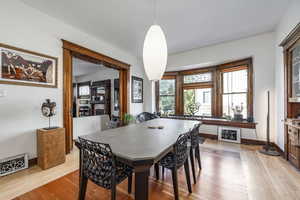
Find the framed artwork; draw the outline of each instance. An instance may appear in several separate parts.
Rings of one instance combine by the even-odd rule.
[[[143,103],[143,79],[138,77],[132,76],[132,94],[131,92],[132,99],[132,103]]]
[[[57,58],[42,54],[22,49],[3,44],[0,44],[0,84],[7,84],[24,85],[31,86],[44,87],[57,88],[57,64],[58,60]]]

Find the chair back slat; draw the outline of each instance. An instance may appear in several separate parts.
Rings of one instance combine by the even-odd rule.
[[[174,146],[175,160],[176,166],[182,166],[186,160],[188,156],[188,144],[187,146],[188,140],[188,134],[181,134],[178,138]]]
[[[115,162],[115,158],[109,145],[107,144],[95,142],[88,140],[79,137],[80,147],[82,158],[82,166],[83,174],[97,184],[105,188],[110,188],[111,184],[111,179],[115,174],[116,166]]]
[[[190,131],[190,135],[191,145],[193,147],[197,145],[198,145],[199,141],[199,129],[201,125],[201,123],[197,123],[199,124],[194,125],[193,129]]]
[[[144,112],[140,113],[138,116],[137,114],[136,121],[140,123],[143,122],[151,120],[159,117],[158,115],[147,112]]]

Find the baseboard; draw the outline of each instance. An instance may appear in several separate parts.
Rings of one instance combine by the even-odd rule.
[[[242,144],[253,145],[265,145],[266,143],[265,141],[250,139],[246,139],[242,138],[241,141]],[[211,139],[216,140],[218,140],[218,136],[217,135],[202,133],[200,133],[200,136]],[[284,157],[284,151],[276,144],[272,142],[271,141],[271,146],[275,147],[278,152]]]
[[[248,139],[242,138],[241,141],[242,144],[255,145],[264,145],[267,143],[264,141],[252,139]]]
[[[285,158],[285,154],[283,150],[276,144],[272,142],[271,145],[276,148],[276,149],[281,155],[281,156]]]
[[[31,158],[33,159],[29,159],[28,162],[28,167],[33,167],[31,166],[37,165],[37,158]]]
[[[216,140],[218,139],[218,136],[217,135],[202,133],[200,133],[200,137],[201,135],[202,137]]]

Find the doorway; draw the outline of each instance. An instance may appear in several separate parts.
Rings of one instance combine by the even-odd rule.
[[[73,105],[74,101],[73,72],[73,62],[74,58],[78,59],[98,65],[104,65],[109,68],[114,69],[119,71],[119,77],[116,83],[120,84],[115,88],[118,89],[118,95],[117,97],[119,102],[118,109],[120,121],[122,122],[124,114],[128,112],[128,89],[129,81],[130,65],[115,59],[94,51],[62,39],[63,45],[63,120],[64,126],[66,133],[66,153],[68,153],[72,150],[73,146],[73,121],[74,109]],[[111,115],[111,111],[104,111],[100,109],[94,109],[94,113],[101,112],[110,112]],[[83,93],[86,88],[83,87]],[[84,114],[84,112],[81,113]]]

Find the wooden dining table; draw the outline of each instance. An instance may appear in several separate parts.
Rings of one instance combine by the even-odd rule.
[[[106,143],[110,145],[113,153],[120,161],[125,163],[130,166],[133,167],[135,175],[135,200],[148,200],[149,196],[149,189],[148,178],[150,173],[150,169],[153,164],[157,162],[169,152],[170,152],[177,139],[180,134],[186,133],[196,125],[199,121],[186,120],[168,119],[158,118],[145,122],[103,131],[83,136],[81,137],[96,142]],[[154,127],[162,126],[162,130]]]

